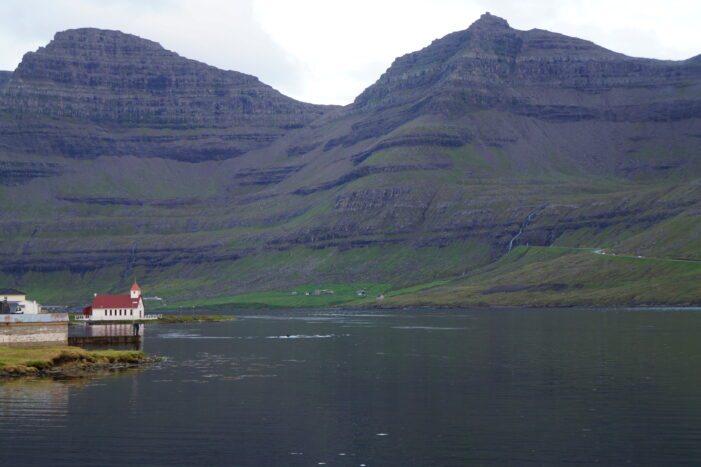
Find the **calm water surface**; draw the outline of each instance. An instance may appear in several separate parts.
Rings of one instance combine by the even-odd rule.
[[[161,464],[267,466],[432,466],[562,464],[644,465],[701,464],[701,310],[509,310],[395,311],[264,311],[247,313],[237,322],[178,325],[147,325],[144,351],[167,357],[167,361],[147,369],[66,381],[48,380],[0,383],[0,465],[86,465]]]

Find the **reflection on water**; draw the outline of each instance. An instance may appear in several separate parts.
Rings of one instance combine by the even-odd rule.
[[[15,381],[0,384],[0,428],[4,437],[18,433],[38,427],[54,427],[59,428],[64,427],[63,422],[68,410],[69,382],[56,382],[51,380]]]
[[[92,324],[84,323],[80,325],[71,325],[69,328],[69,335],[73,337],[109,337],[132,336],[144,336],[145,329],[145,325],[140,323],[128,323]]]
[[[107,348],[120,349],[143,350],[143,344],[146,326],[142,323],[112,323],[104,324],[82,323],[81,324],[69,326],[69,337],[68,341],[69,345],[73,345],[91,349]]]
[[[701,315],[698,311],[608,310],[430,310],[387,312],[252,312],[236,322],[150,325],[145,351],[167,357],[166,361],[142,371],[73,382],[0,383],[0,464],[94,465],[96,458],[104,465],[131,464],[413,466],[560,464],[656,465],[697,464],[701,462],[701,339]],[[60,443],[44,442],[60,438]]]
[[[144,335],[145,326],[132,324],[92,324],[86,326],[86,336],[91,337],[103,337],[126,336],[133,336],[137,335],[142,336]]]

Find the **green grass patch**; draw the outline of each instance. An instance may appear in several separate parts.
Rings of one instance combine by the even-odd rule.
[[[414,293],[436,287],[444,285],[453,281],[449,279],[444,280],[440,280],[422,284],[419,284],[414,286],[391,291],[386,294],[387,297],[391,297],[405,294],[409,294]]]
[[[148,358],[145,353],[139,351],[121,350],[112,350],[90,351],[81,348],[69,346],[51,346],[47,347],[28,348],[0,347],[0,367],[5,375],[18,374],[25,374],[54,369],[67,366],[95,365],[121,363],[139,363],[144,361]]]
[[[261,292],[222,297],[182,301],[171,304],[166,308],[232,308],[269,307],[302,308],[319,307],[341,305],[361,301],[368,297],[373,297],[390,289],[391,285],[387,284],[358,283],[354,284],[317,284],[295,287],[282,291]],[[357,292],[361,290],[365,291],[365,296],[360,296]]]
[[[140,351],[118,350],[100,350],[98,351],[91,351],[90,354],[98,363],[106,361],[110,363],[127,363],[134,364],[142,362],[146,359],[146,354]]]

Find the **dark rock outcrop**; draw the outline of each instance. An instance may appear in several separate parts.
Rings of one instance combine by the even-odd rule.
[[[347,184],[355,180],[375,174],[404,172],[415,171],[430,171],[435,170],[448,169],[452,167],[451,162],[437,162],[437,163],[406,165],[380,165],[366,166],[355,169],[333,180],[310,187],[303,187],[294,191],[293,194],[300,195],[308,195],[320,191],[324,191]]]
[[[234,176],[240,185],[273,185],[278,183],[304,168],[304,165],[298,165],[296,166],[286,166],[261,169],[247,169],[237,172]]]
[[[10,161],[4,161],[0,160],[0,185],[6,185],[11,186],[16,185],[20,185],[28,183],[33,179],[43,177],[50,177],[60,175],[64,170],[61,164],[53,163]]]

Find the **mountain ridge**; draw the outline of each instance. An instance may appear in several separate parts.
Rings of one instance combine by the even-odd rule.
[[[30,151],[47,153],[52,149],[56,155],[79,158],[95,158],[98,154],[115,155],[141,155],[197,161],[236,157],[252,149],[266,146],[289,130],[303,127],[334,107],[302,103],[285,96],[252,76],[233,71],[226,71],[186,58],[165,49],[155,42],[117,31],[83,28],[59,32],[47,46],[27,54],[2,89],[0,110],[13,117],[0,120],[7,143]],[[207,136],[192,144],[192,130],[207,129]],[[69,119],[83,126],[76,133],[74,124],[61,125],[60,119]],[[32,125],[18,125],[16,119],[32,121]],[[80,130],[93,133],[92,138],[84,138]]]
[[[219,101],[189,115],[159,115],[169,102],[162,103],[155,109],[146,108],[143,115],[139,113],[142,107],[137,107],[126,117],[129,122],[151,121],[155,123],[176,124],[185,122],[222,123],[230,119],[234,121],[265,111],[273,116],[275,112],[303,114],[306,109],[314,109],[321,106],[300,103],[282,95],[253,76],[233,71],[224,71],[198,61],[184,58],[152,41],[118,31],[102,30],[91,27],[59,32],[47,46],[26,54],[13,74],[4,98],[6,107],[12,110],[32,108],[36,111],[56,116],[81,117],[94,120],[120,121],[120,101],[114,102],[107,113],[102,102],[95,102],[86,112],[65,107],[70,104],[69,96],[63,96],[62,107],[45,109],[27,103],[32,98],[26,82],[51,83],[68,86],[74,91],[88,86],[92,92],[92,97],[106,86],[112,95],[119,95],[124,89],[127,99],[134,92],[166,98],[177,98],[180,106],[193,107],[189,101],[205,94],[215,94]],[[206,102],[194,102],[200,106]],[[87,105],[83,100],[79,105]]]
[[[298,103],[245,74],[220,70],[178,56],[155,43],[122,33],[90,29],[57,33],[59,41],[29,55],[0,92],[0,239],[0,279],[13,286],[36,286],[43,297],[74,301],[89,288],[116,290],[134,273],[160,295],[172,298],[215,296],[317,283],[379,283],[399,287],[465,274],[472,277],[521,245],[607,248],[620,251],[701,258],[700,197],[701,69],[696,60],[673,62],[627,57],[582,40],[540,30],[518,31],[501,18],[485,15],[466,30],[449,34],[419,51],[399,57],[378,80],[344,108]],[[62,290],[67,283],[83,284],[83,292]],[[212,83],[227,87],[217,95]],[[535,285],[516,290],[541,290]]]

